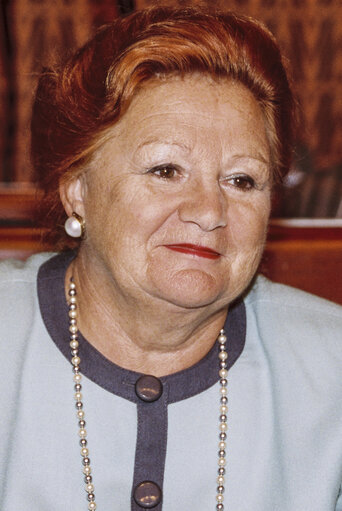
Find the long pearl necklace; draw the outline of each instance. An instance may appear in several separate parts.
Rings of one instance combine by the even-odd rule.
[[[92,476],[92,472],[90,464],[89,451],[87,444],[87,432],[85,428],[86,424],[81,391],[82,391],[80,367],[81,360],[79,356],[79,345],[78,336],[76,286],[71,276],[68,294],[69,295],[68,306],[70,340],[71,358],[73,373],[76,406],[81,450],[80,451],[82,459],[85,488],[87,494],[88,506],[88,511],[94,511],[97,507],[95,500],[94,486]],[[224,511],[224,491],[226,455],[226,440],[228,403],[227,392],[227,362],[228,354],[226,350],[226,344],[227,338],[224,330],[222,329],[217,339],[219,350],[220,402],[219,429],[218,474],[217,480],[216,511]]]

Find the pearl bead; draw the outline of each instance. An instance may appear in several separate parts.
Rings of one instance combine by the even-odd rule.
[[[219,355],[220,360],[224,361],[226,360],[228,356],[226,352],[224,351],[222,352],[220,352]]]
[[[85,447],[84,446],[81,450],[81,456],[87,457],[89,453],[89,450]]]
[[[219,372],[220,377],[222,378],[226,378],[228,374],[228,371],[225,369],[221,369]]]
[[[222,494],[218,494],[216,497],[217,502],[222,503],[224,500],[224,496]]]
[[[91,472],[91,467],[89,466],[85,466],[83,469],[83,473],[87,475],[89,475]]]
[[[218,461],[219,466],[222,467],[226,465],[226,459],[222,457],[220,457]]]
[[[221,387],[220,389],[220,393],[225,396],[227,393],[227,388],[225,387]]]
[[[80,357],[76,356],[71,358],[73,359],[71,360],[73,365],[77,366],[79,365],[81,360],[80,361]]]
[[[223,485],[225,481],[225,480],[224,476],[221,476],[221,475],[217,477],[217,484],[219,485]]]
[[[82,379],[82,378],[81,374],[75,374],[73,378],[74,382],[79,383]]]
[[[84,429],[80,429],[79,432],[79,436],[84,438],[85,437],[87,436],[87,431]]]
[[[77,349],[79,346],[79,342],[76,340],[72,340],[69,344],[70,348],[73,349]]]
[[[224,450],[226,447],[226,442],[222,441],[220,442],[219,443],[219,448],[220,450]]]
[[[77,401],[81,401],[82,399],[82,393],[80,392],[76,392],[74,395],[74,399]]]
[[[228,406],[224,405],[223,404],[220,408],[220,410],[222,414],[226,414],[228,411]]]
[[[221,431],[226,431],[227,429],[227,424],[225,423],[220,423],[220,427],[219,425]]]
[[[86,486],[86,490],[88,493],[92,493],[94,490],[94,485],[90,483],[91,484],[87,484]]]
[[[76,416],[77,414],[77,418],[82,419],[84,419],[82,418],[86,415],[85,414],[83,410],[78,410]]]
[[[72,216],[66,220],[66,221],[64,225],[66,233],[70,236],[74,238],[77,238],[81,236],[82,232],[82,227],[80,221],[76,218]]]
[[[91,511],[96,510],[97,506],[95,502],[90,502],[88,506],[89,511]]]

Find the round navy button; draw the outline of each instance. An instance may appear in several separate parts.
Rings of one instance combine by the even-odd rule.
[[[133,495],[135,502],[141,507],[145,509],[150,509],[155,507],[161,502],[162,496],[162,492],[158,485],[151,481],[143,481],[136,486],[134,490]]]
[[[148,402],[152,402],[158,400],[162,394],[163,390],[162,382],[157,378],[151,375],[143,375],[136,381],[135,388],[136,395],[142,400]]]

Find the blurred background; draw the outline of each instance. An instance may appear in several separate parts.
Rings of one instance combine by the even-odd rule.
[[[31,106],[37,78],[42,67],[49,65],[54,58],[69,54],[88,39],[99,26],[134,10],[156,4],[185,6],[199,3],[213,5],[223,9],[230,9],[259,18],[267,25],[276,36],[289,62],[295,90],[300,102],[301,129],[298,135],[295,161],[292,170],[279,194],[275,204],[273,216],[285,218],[342,218],[342,94],[341,90],[342,70],[342,0],[164,0],[159,2],[145,0],[2,0],[0,18],[0,201],[1,194],[16,194],[23,209],[28,209],[34,187],[34,174],[28,157]],[[22,211],[16,214],[27,222],[30,218]]]
[[[288,61],[296,93],[300,104],[301,126],[296,145],[296,157],[289,176],[277,193],[265,252],[260,270],[274,280],[296,286],[342,304],[342,30],[342,1],[337,0],[162,0],[158,3],[154,0],[1,0],[0,25],[0,258],[13,257],[24,259],[36,251],[54,249],[43,244],[34,214],[40,194],[34,183],[34,173],[29,160],[29,129],[32,103],[38,75],[43,67],[70,54],[90,37],[99,26],[135,10],[156,4],[185,6],[197,4],[206,4],[260,18],[276,36]]]

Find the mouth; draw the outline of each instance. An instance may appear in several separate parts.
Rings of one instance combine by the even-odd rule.
[[[189,254],[204,258],[211,259],[217,259],[221,257],[221,254],[207,247],[189,244],[172,244],[170,245],[163,245],[167,248],[174,251],[186,254]]]

